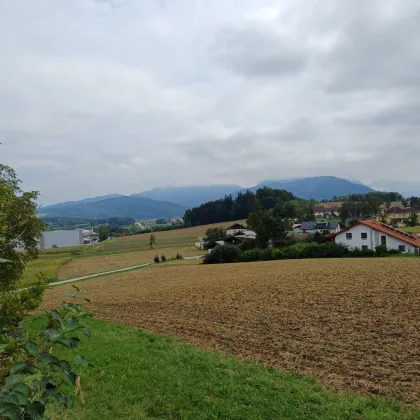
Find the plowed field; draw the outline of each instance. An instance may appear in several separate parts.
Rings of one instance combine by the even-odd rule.
[[[301,260],[208,266],[204,265],[148,269],[85,282],[81,285],[92,301],[90,308],[98,317],[179,338],[188,342],[261,361],[282,369],[295,370],[316,376],[322,383],[342,389],[393,397],[420,407],[420,259],[384,258],[383,259]],[[62,286],[48,291],[44,305],[49,307],[59,304],[70,286]]]
[[[202,255],[205,251],[200,250],[193,246],[180,246],[171,248],[163,249],[146,250],[137,252],[129,252],[114,254],[107,254],[100,256],[87,257],[75,259],[60,267],[58,274],[58,279],[62,280],[74,278],[96,273],[104,272],[137,265],[145,263],[153,263],[153,258],[157,255],[164,255],[168,258],[175,257],[178,252],[184,257]]]

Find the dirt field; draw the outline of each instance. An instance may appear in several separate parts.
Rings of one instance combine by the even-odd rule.
[[[61,267],[58,271],[58,280],[64,280],[96,273],[104,272],[146,263],[152,263],[156,254],[160,256],[163,254],[169,259],[179,253],[184,257],[202,255],[205,251],[200,250],[193,246],[180,246],[164,249],[147,250],[136,252],[128,252],[116,254],[106,254],[103,256],[98,256],[74,259]]]
[[[383,259],[309,260],[282,261],[210,266],[201,265],[148,269],[85,282],[80,284],[92,301],[90,308],[98,317],[173,336],[188,342],[261,361],[280,368],[316,375],[322,383],[341,389],[394,397],[420,407],[420,259],[396,258]],[[49,307],[60,303],[71,286],[64,286],[48,291],[44,305]]]

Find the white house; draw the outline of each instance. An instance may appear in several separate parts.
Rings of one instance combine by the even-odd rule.
[[[48,249],[66,247],[78,246],[83,245],[85,241],[85,237],[84,232],[81,228],[76,230],[66,230],[46,231],[42,232],[40,237],[38,241],[38,249]],[[23,249],[19,244],[16,249],[23,252]]]
[[[242,232],[247,231],[247,229],[244,225],[236,223],[227,228],[226,231],[226,232],[228,236],[232,236],[238,233]]]
[[[380,245],[386,245],[388,249],[394,249],[399,250],[404,253],[412,252],[413,253],[420,248],[420,238],[401,231],[376,220],[364,220],[349,228],[344,229],[335,235],[335,243],[346,245],[352,248],[369,249],[373,250]]]

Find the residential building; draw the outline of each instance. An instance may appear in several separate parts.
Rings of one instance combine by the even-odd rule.
[[[46,231],[42,232],[40,237],[38,241],[38,249],[47,249],[67,247],[78,246],[85,244],[85,236],[90,240],[93,240],[93,235],[97,235],[94,232],[88,231],[90,233],[85,235],[83,229],[78,229],[76,230],[66,230]],[[19,245],[16,249],[23,252],[23,248]],[[87,243],[93,243],[91,242],[86,242]]]
[[[302,222],[301,226],[300,228],[303,233],[313,234],[317,232],[329,231],[329,233],[338,233],[341,229],[340,225],[338,221],[315,222],[310,221],[312,222]]]
[[[236,223],[227,228],[226,231],[226,232],[228,236],[232,236],[240,232],[243,232],[247,230],[247,229],[244,225]]]
[[[392,208],[397,207],[401,209],[404,209],[405,207],[402,201],[392,201],[394,202],[389,202],[381,204],[379,207],[380,210],[385,209],[383,210],[388,210]]]
[[[409,217],[412,213],[416,213],[419,217],[420,215],[420,206],[415,206],[411,207],[403,208],[398,207],[394,207],[390,208],[385,214],[385,217],[388,223],[392,223],[392,221],[397,221],[395,222],[403,221],[409,218]]]
[[[316,217],[327,217],[329,216],[338,217],[341,207],[336,206],[330,207],[326,207],[322,205],[317,205],[312,208],[313,212]]]
[[[420,238],[401,231],[376,220],[362,220],[353,226],[342,230],[335,235],[334,239],[336,243],[346,245],[352,248],[368,249],[373,250],[380,245],[386,245],[388,249],[394,249],[399,250],[404,253],[414,252],[420,248]]]

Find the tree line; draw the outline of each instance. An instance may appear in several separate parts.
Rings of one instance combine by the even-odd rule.
[[[234,220],[247,219],[250,214],[256,211],[269,211],[283,218],[296,219],[304,219],[308,221],[315,220],[312,208],[316,202],[313,200],[305,200],[297,198],[291,193],[285,190],[281,190],[265,187],[257,190],[255,194],[249,190],[238,193],[236,197],[228,195],[221,199],[207,202],[197,207],[187,210],[184,215],[184,223],[189,226],[205,225]]]

